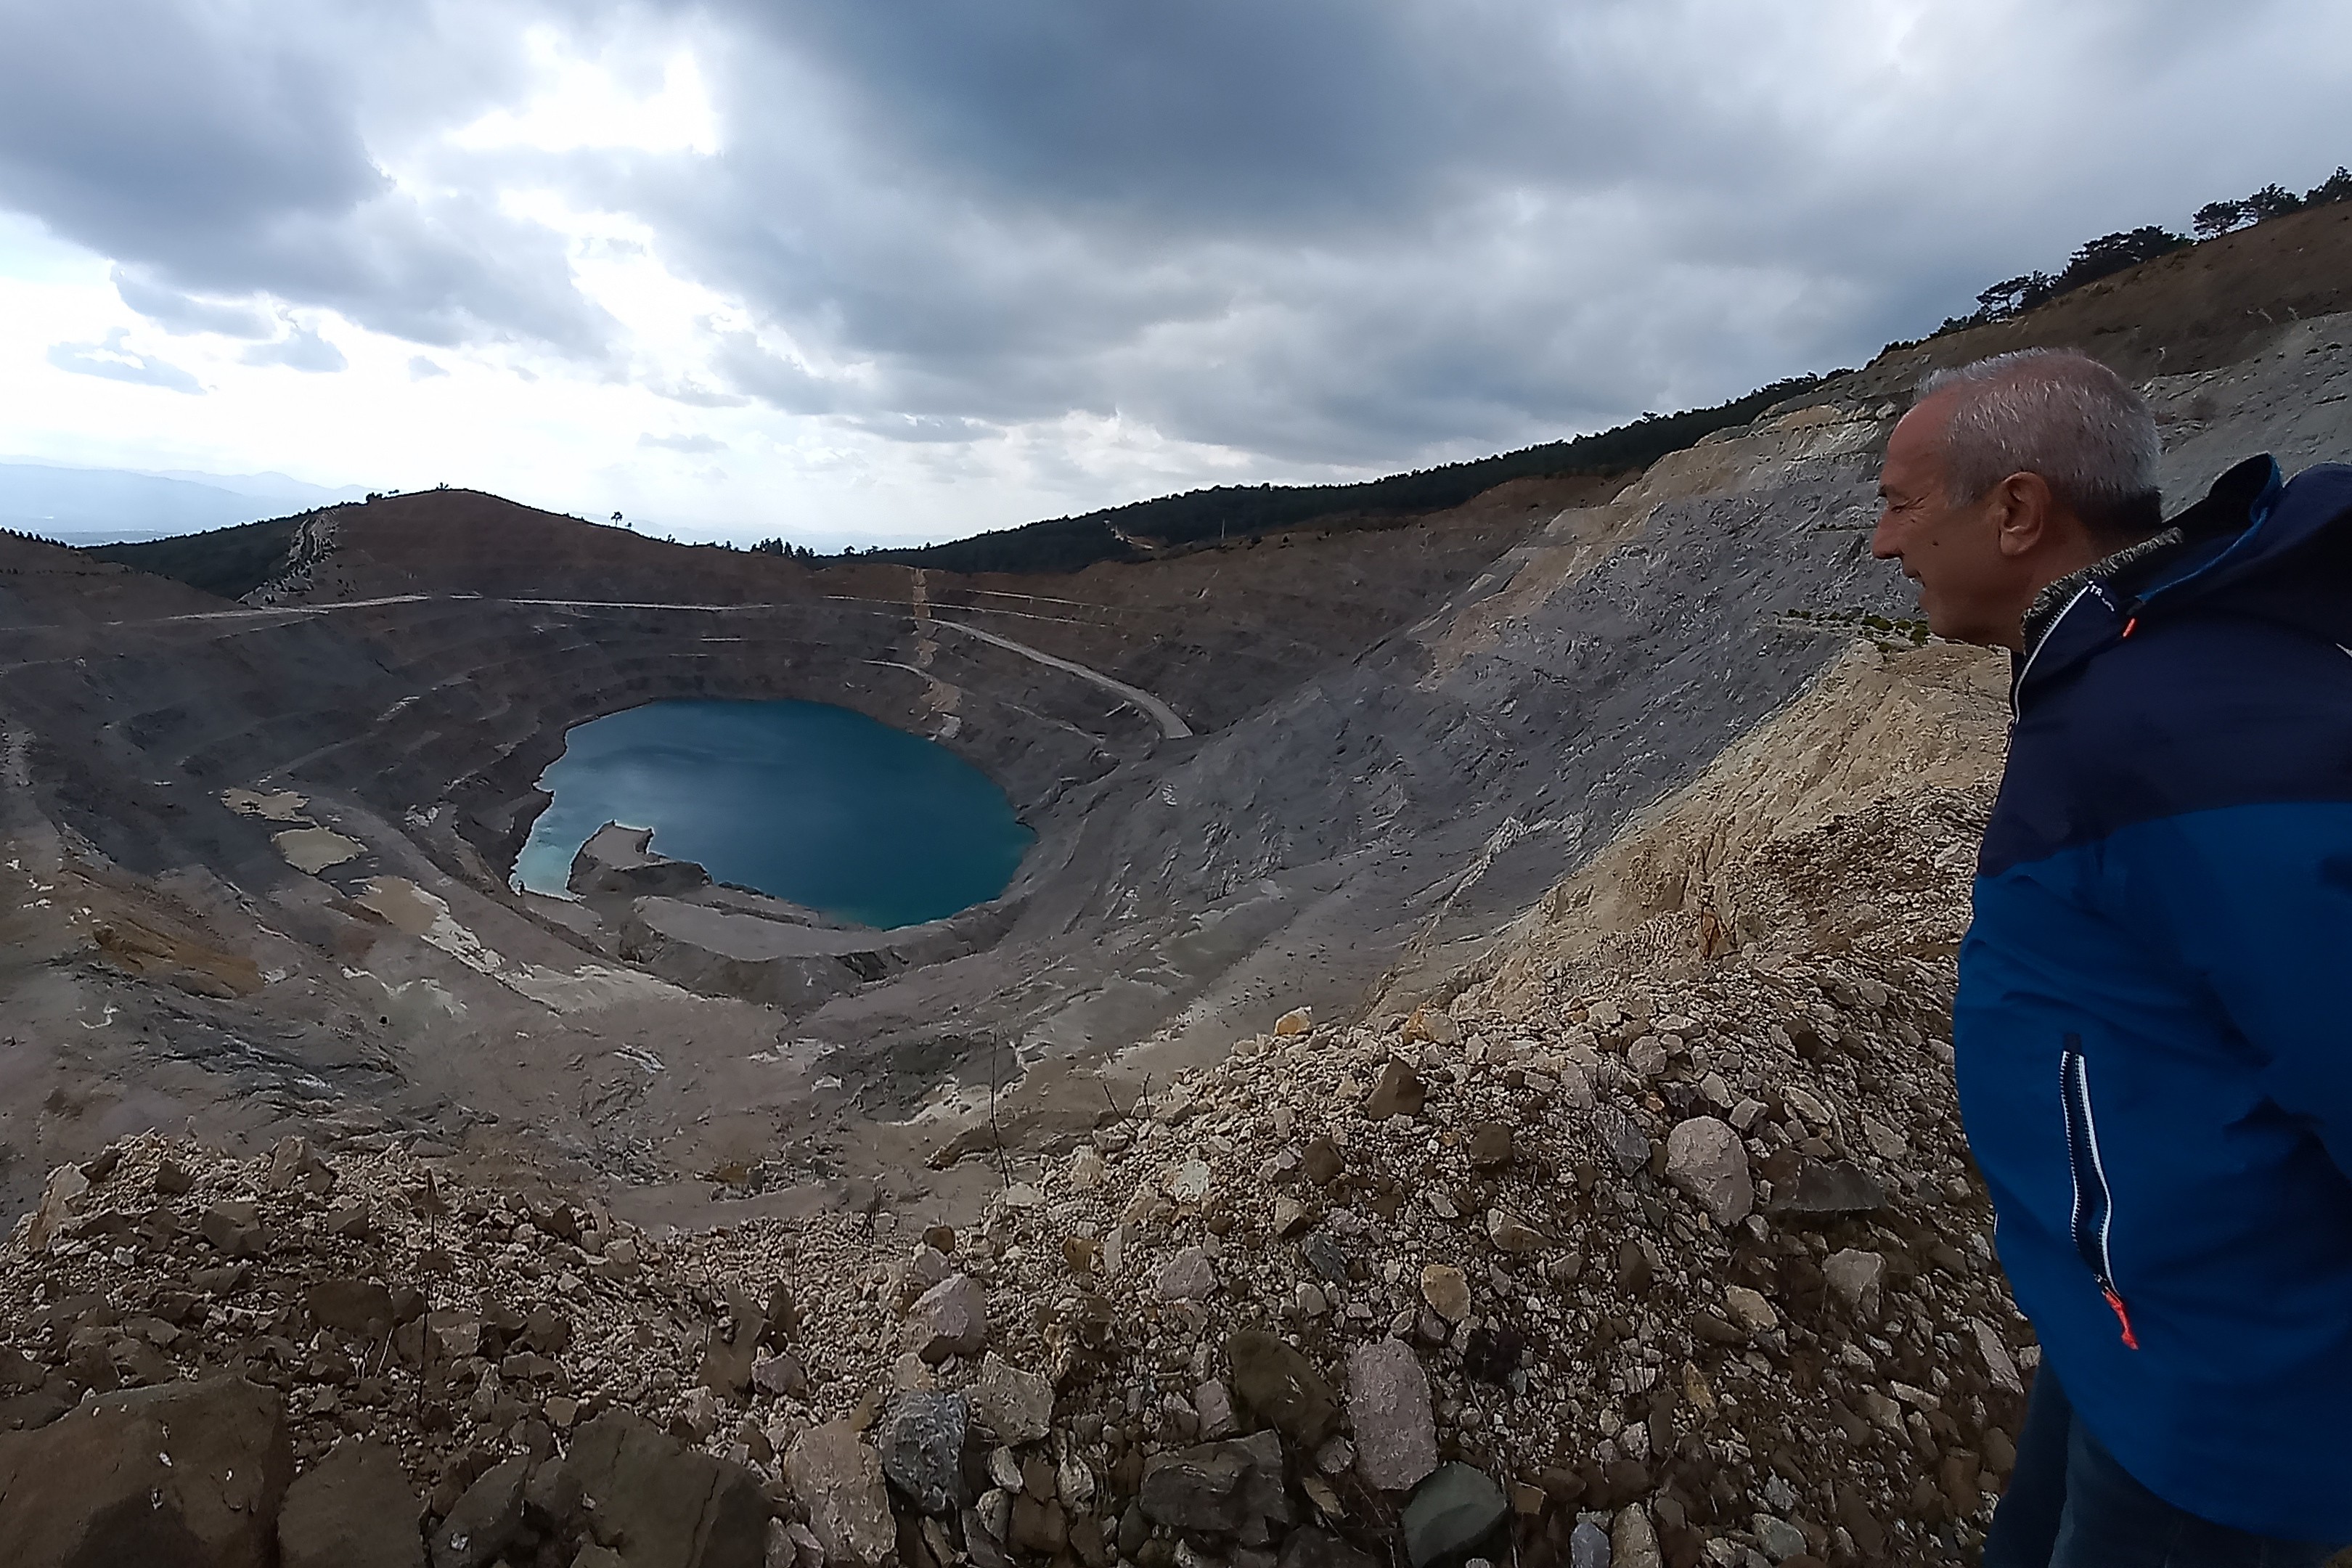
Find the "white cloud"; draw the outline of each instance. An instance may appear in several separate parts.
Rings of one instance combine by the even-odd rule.
[[[527,43],[541,79],[528,102],[518,108],[498,108],[449,134],[453,146],[477,151],[521,147],[546,153],[618,149],[709,155],[719,151],[719,125],[698,65],[690,52],[673,53],[665,63],[658,89],[635,94],[601,63],[569,54],[567,41],[551,26],[532,28]]]
[[[2015,1],[1832,0],[1791,13],[1734,0],[1512,0],[1437,10],[1385,0],[1134,7],[1073,0],[660,4],[400,0],[365,8],[126,0],[121,25],[100,29],[70,8],[0,8],[0,423],[29,454],[138,467],[299,469],[316,480],[420,488],[446,479],[686,534],[939,537],[1209,482],[1352,477],[1502,448],[1722,397],[1927,330],[1997,277],[2058,265],[2079,241],[2277,181],[2303,186],[2352,156],[2336,108],[2352,84],[2352,15],[2319,0],[2253,0],[2223,13],[2183,0],[2094,0],[2053,10]],[[2260,80],[2223,118],[2177,112],[2230,80]]]
[[[102,342],[91,343],[59,342],[48,348],[46,358],[52,366],[69,373],[201,395],[205,389],[194,375],[176,365],[127,347],[128,329],[115,328]]]
[[[310,374],[332,374],[348,369],[349,361],[338,347],[320,335],[315,323],[288,320],[286,335],[274,342],[257,344],[244,351],[239,357],[244,364],[261,366],[281,366]]]

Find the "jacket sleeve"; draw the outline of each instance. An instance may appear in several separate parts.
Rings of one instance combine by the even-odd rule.
[[[2352,1177],[2352,801],[2233,805],[2139,825],[2116,835],[2105,847],[2106,880],[2121,923],[2178,963],[2260,1064],[2262,1086],[2279,1106],[2314,1129],[2336,1167]]]

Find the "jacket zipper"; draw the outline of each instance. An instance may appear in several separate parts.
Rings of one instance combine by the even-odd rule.
[[[2110,1242],[2115,1204],[2099,1148],[2089,1089],[2086,1061],[2078,1035],[2066,1035],[2061,1058],[2063,1100],[2073,1186],[2072,1235],[2077,1252],[2089,1268],[2119,1323],[2124,1345],[2134,1350],[2140,1348],[2126,1307],[2114,1282]]]
[[[2052,619],[2032,648],[2027,651],[2012,684],[2011,701],[2013,724],[2021,719],[2021,698],[2024,686],[2033,666],[2050,639],[2063,621],[2083,600],[2094,592],[2096,584],[2087,584],[2075,593]]]

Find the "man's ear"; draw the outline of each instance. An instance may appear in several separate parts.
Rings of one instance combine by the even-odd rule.
[[[1997,547],[2004,556],[2014,559],[2030,553],[2043,542],[2054,522],[2054,500],[2046,480],[2036,473],[2018,472],[1997,483],[1989,498],[1990,520],[1994,527]]]

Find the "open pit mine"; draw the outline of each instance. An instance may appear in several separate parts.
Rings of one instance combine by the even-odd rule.
[[[2037,1352],[2004,1290],[1951,1093],[1948,1005],[1975,847],[2005,739],[2005,663],[1931,639],[1869,544],[1877,456],[1922,373],[2019,346],[2081,345],[2144,387],[2166,430],[2168,498],[2263,450],[2289,469],[2352,454],[2352,206],[2339,203],[2169,254],[2009,321],[1904,345],[1636,471],[1517,479],[1441,513],[1323,523],[1056,573],[966,574],[867,556],[823,562],[669,544],[456,489],[328,509],[278,529],[233,595],[28,538],[0,540],[0,1193],[16,1226],[0,1254],[0,1563],[864,1568],[1457,1568],[1465,1562],[1720,1565],[1971,1562],[2007,1467]],[[663,699],[796,700],[843,706],[943,746],[989,776],[1034,837],[1001,896],[928,924],[869,930],[740,889],[618,826],[583,845],[560,898],[512,879],[572,726]]]

